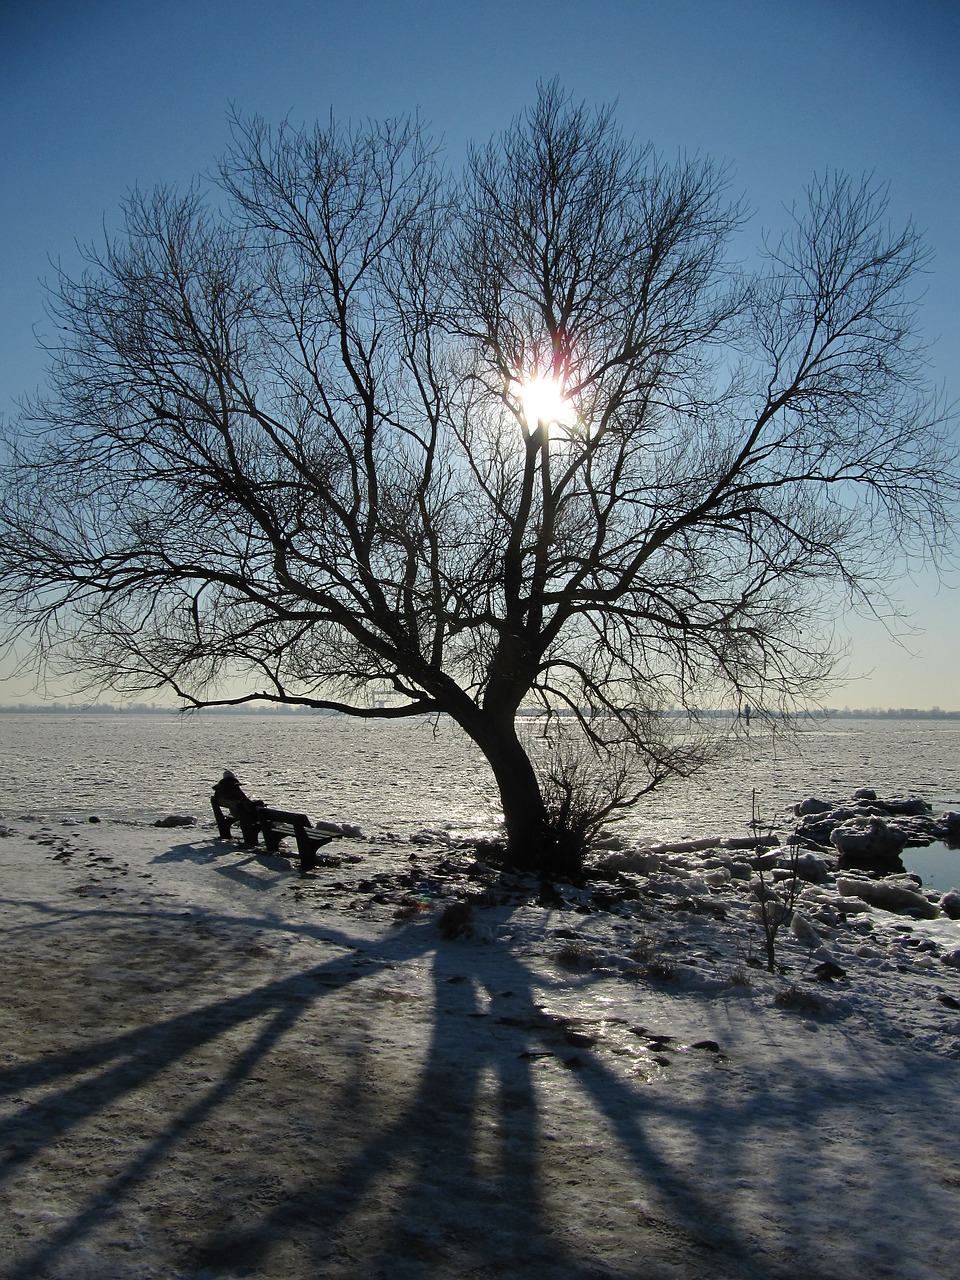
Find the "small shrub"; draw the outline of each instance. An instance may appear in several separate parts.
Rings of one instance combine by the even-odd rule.
[[[438,918],[437,926],[444,939],[451,940],[474,937],[474,921],[472,908],[468,902],[453,902],[445,907]]]
[[[729,977],[730,982],[733,986],[745,989],[752,989],[753,981],[745,960],[741,959],[731,971]]]
[[[571,970],[592,968],[598,961],[598,954],[584,942],[574,941],[565,944],[555,954],[556,962],[563,967]]]
[[[634,944],[627,954],[633,960],[646,963],[653,959],[660,947],[661,943],[660,938],[653,932],[643,932],[638,935]]]
[[[824,1007],[823,1002],[817,995],[800,987],[794,983],[780,990],[774,997],[774,1002],[778,1007],[796,1012],[813,1014],[822,1012]]]
[[[789,854],[790,865],[786,870],[786,876],[778,882],[777,891],[772,886],[776,855],[758,854],[752,861],[756,879],[753,883],[753,891],[758,900],[755,914],[762,927],[767,970],[773,974],[777,969],[776,946],[777,936],[782,926],[791,920],[805,883],[795,874],[799,846],[792,845]],[[773,825],[764,823],[758,807],[756,789],[752,794],[750,829],[757,842],[757,849],[766,840],[773,838]]]

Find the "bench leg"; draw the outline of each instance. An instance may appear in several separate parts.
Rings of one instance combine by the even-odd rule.
[[[278,852],[282,836],[276,832],[267,824],[262,827],[265,848],[269,852]]]
[[[316,857],[315,846],[306,836],[302,828],[298,824],[295,828],[295,836],[300,862],[300,874],[303,875],[317,867],[318,861]]]
[[[255,819],[241,818],[238,820],[243,837],[244,846],[249,847],[256,847],[258,843],[259,831],[259,824]]]
[[[211,805],[218,829],[219,837],[224,840],[229,839],[233,820],[231,816],[225,813],[215,799],[211,798]]]
[[[310,838],[301,827],[297,826],[295,831],[300,861],[300,870],[302,875],[320,865],[317,852],[320,847],[331,842],[334,837]]]

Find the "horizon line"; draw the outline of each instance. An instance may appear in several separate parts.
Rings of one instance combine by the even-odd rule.
[[[282,714],[351,714],[326,708],[317,708],[296,704],[272,704],[214,705],[197,707],[142,702],[124,703],[89,702],[79,703],[52,700],[45,702],[0,704],[0,714],[84,712],[110,714],[145,713]],[[943,708],[935,704],[928,708],[910,706],[830,707],[799,709],[786,713],[788,718],[806,717],[813,718],[960,718],[960,709]],[[729,707],[670,708],[663,714],[681,714],[685,712],[707,716],[729,716],[762,721],[764,717],[762,709]],[[522,716],[545,715],[543,708],[521,707],[518,714]]]

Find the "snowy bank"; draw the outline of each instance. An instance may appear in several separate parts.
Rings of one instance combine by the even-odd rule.
[[[960,921],[889,912],[841,886],[827,851],[805,885],[799,911],[810,932],[786,924],[777,938],[778,973],[758,967],[757,852],[708,843],[697,849],[608,851],[585,886],[548,886],[503,872],[439,832],[408,840],[340,840],[332,864],[302,879],[290,861],[221,842],[204,817],[195,829],[8,816],[0,846],[3,908],[0,1274],[7,1280],[214,1277],[453,1280],[490,1275],[568,1280],[746,1277],[943,1280],[956,1274],[960,1169],[950,1123],[960,1080],[960,970],[947,960],[960,946]],[[773,848],[758,869],[775,892],[792,852]]]

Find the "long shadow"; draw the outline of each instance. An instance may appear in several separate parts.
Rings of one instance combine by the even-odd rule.
[[[221,1036],[248,1028],[250,1040],[233,1054],[217,1079],[187,1102],[152,1139],[36,1247],[1,1274],[11,1280],[64,1273],[72,1249],[92,1237],[106,1217],[121,1215],[132,1194],[160,1169],[175,1147],[222,1110],[303,1017],[323,1015],[323,1002],[394,963],[430,962],[433,1012],[425,1055],[409,1062],[398,1105],[378,1116],[364,1109],[366,1081],[362,1069],[334,1094],[315,1173],[242,1230],[222,1229],[190,1242],[190,1262],[177,1275],[235,1273],[237,1267],[269,1266],[272,1252],[294,1235],[304,1241],[313,1275],[329,1274],[335,1244],[387,1186],[390,1194],[353,1274],[420,1279],[514,1267],[514,1274],[586,1280],[676,1275],[679,1254],[686,1276],[752,1277],[823,1274],[804,1254],[803,1233],[810,1227],[810,1204],[796,1200],[785,1224],[798,1238],[790,1271],[758,1260],[741,1222],[713,1193],[718,1179],[697,1177],[699,1157],[732,1180],[749,1164],[750,1144],[764,1139],[764,1125],[785,1117],[783,1082],[757,1080],[751,1093],[725,1094],[721,1073],[690,1096],[643,1095],[590,1048],[580,1047],[567,1080],[576,1092],[579,1109],[605,1124],[636,1184],[610,1188],[621,1199],[652,1185],[675,1229],[673,1262],[666,1262],[653,1232],[636,1226],[636,1266],[586,1260],[556,1224],[558,1188],[545,1182],[545,1114],[536,1055],[550,1053],[550,1070],[560,1071],[563,1024],[543,1013],[533,976],[520,959],[473,943],[444,943],[423,923],[387,933],[374,944],[359,942],[344,930],[282,922],[284,930],[367,953],[367,957],[345,955],[147,1025],[0,1070],[0,1095],[46,1091],[0,1125],[0,1182],[16,1175],[33,1157]],[[805,1088],[787,1109],[812,1134],[863,1096],[863,1079],[838,1081],[805,1065]],[[60,923],[140,920],[143,914],[106,906],[58,916]],[[205,914],[204,921],[225,928],[272,923],[264,918]],[[689,1135],[693,1153],[681,1158],[663,1139],[664,1128]],[[783,1187],[778,1203],[790,1205],[789,1147],[785,1144],[779,1174]],[[876,1213],[894,1189],[885,1177],[876,1179]],[[894,1076],[880,1083],[889,1099],[908,1080]],[[709,1151],[706,1132],[725,1134],[725,1151]],[[464,1229],[479,1213],[486,1230]]]
[[[44,1057],[0,1072],[0,1093],[20,1093],[60,1078],[69,1083],[38,1102],[25,1105],[17,1115],[0,1124],[0,1142],[10,1153],[0,1161],[0,1185],[36,1152],[61,1140],[67,1132],[157,1077],[177,1061],[234,1028],[268,1017],[267,1025],[256,1031],[248,1047],[238,1054],[221,1079],[170,1121],[166,1130],[62,1227],[52,1233],[40,1248],[5,1273],[12,1280],[23,1280],[43,1274],[66,1250],[87,1235],[108,1214],[120,1212],[122,1200],[154,1170],[175,1145],[225,1103],[261,1060],[325,993],[348,985],[364,974],[360,968],[346,971],[341,958],[230,998],[192,1009],[187,1013],[92,1044]]]
[[[816,1237],[818,1225],[843,1187],[832,1145],[837,1125],[858,1125],[864,1104],[894,1113],[904,1092],[921,1088],[930,1102],[948,1112],[952,1087],[937,1059],[908,1057],[881,1072],[869,1068],[845,1078],[785,1054],[776,1080],[757,1074],[749,1090],[726,1091],[723,1071],[706,1072],[692,1097],[679,1088],[670,1099],[636,1090],[594,1053],[578,1051],[587,1060],[575,1076],[580,1095],[609,1126],[639,1187],[652,1188],[683,1251],[692,1256],[684,1275],[718,1273],[739,1277],[827,1277]],[[503,1266],[498,1236],[507,1231],[519,1242],[513,1259],[523,1273],[575,1277],[634,1273],[597,1270],[576,1257],[553,1237],[538,1152],[544,1138],[536,1084],[529,1064],[537,1049],[555,1050],[556,1031],[532,1002],[528,972],[516,961],[496,968],[513,986],[510,1023],[527,1026],[520,1053],[481,1036],[467,1061],[453,1059],[461,1042],[445,1034],[444,1013],[452,1011],[439,954],[434,965],[436,1008],[433,1040],[421,1079],[402,1115],[376,1132],[337,1177],[304,1184],[279,1207],[245,1232],[214,1235],[200,1252],[205,1260],[267,1259],[275,1242],[304,1222],[321,1220],[331,1240],[394,1167],[402,1166],[406,1189],[372,1253],[363,1258],[364,1274],[402,1275],[395,1263],[431,1235],[424,1225],[425,1205],[430,1209],[433,1255],[417,1253],[416,1276],[444,1275],[457,1234],[457,1206],[466,1202],[484,1207],[491,1230],[464,1250],[465,1269]],[[923,1183],[907,1165],[911,1151],[876,1136],[869,1140],[887,1159],[872,1175],[866,1214],[861,1213],[864,1189],[857,1187],[857,1224],[837,1274],[850,1275],[851,1258],[864,1274],[891,1274],[919,1239],[938,1234],[935,1207],[909,1244],[874,1240],[862,1227],[880,1221],[906,1187],[923,1196]],[[482,1081],[492,1075],[498,1080],[499,1124],[515,1141],[502,1143],[501,1163],[510,1160],[510,1176],[491,1180],[476,1163],[476,1129]],[[761,1178],[774,1170],[774,1186],[761,1188],[787,1242],[778,1260],[765,1259],[755,1235],[749,1194],[741,1194],[737,1213],[731,1207],[744,1174]],[[644,1277],[660,1275],[653,1257],[643,1259],[644,1231],[638,1227],[636,1243]],[[456,1099],[442,1109],[445,1129],[423,1123],[440,1098]],[[473,1014],[484,982],[482,962],[472,972]],[[684,1135],[691,1152],[681,1160],[665,1135]],[[939,1208],[942,1226],[949,1232],[950,1212],[945,1194]],[[619,1198],[631,1196],[628,1180],[610,1191]],[[312,1263],[322,1268],[331,1258],[318,1249]],[[794,1135],[777,1142],[776,1131]]]
[[[470,953],[460,951],[456,974],[449,974],[449,959],[436,952],[432,969],[435,1014],[426,1059],[401,1111],[358,1146],[349,1132],[340,1135],[350,1153],[331,1178],[303,1184],[249,1230],[219,1234],[206,1242],[199,1255],[204,1262],[264,1262],[276,1242],[302,1222],[322,1223],[322,1238],[329,1242],[374,1193],[375,1186],[391,1184],[398,1195],[373,1248],[358,1263],[358,1274],[379,1275],[378,1266],[393,1266],[395,1275],[405,1274],[404,1263],[425,1278],[450,1262],[450,1253],[460,1250],[471,1267],[504,1262],[500,1247],[487,1252],[484,1234],[465,1245],[464,1210],[472,1220],[478,1209],[488,1216],[486,1238],[508,1231],[513,1241],[512,1262],[530,1264],[530,1274],[542,1274],[546,1265],[560,1266],[570,1278],[601,1274],[594,1268],[586,1269],[551,1237],[544,1211],[538,1149],[542,1139],[536,1086],[525,1054],[508,1051],[488,1034],[496,1016],[487,1010],[481,976],[463,974]],[[533,1003],[528,976],[520,966],[512,967],[511,1022],[544,1023]],[[498,1149],[483,1156],[477,1147],[484,1092],[495,1094],[492,1123],[510,1137],[508,1154],[502,1136],[493,1140]],[[465,1055],[462,1025],[465,1018],[483,1021]],[[318,1268],[331,1260],[328,1249],[316,1244],[312,1261]]]
[[[356,1274],[428,1277],[444,1275],[458,1258],[466,1273],[494,1274],[508,1262],[516,1274],[597,1280],[601,1277],[676,1275],[674,1268],[643,1254],[651,1239],[642,1225],[636,1230],[637,1273],[585,1261],[555,1230],[556,1186],[547,1204],[541,1148],[546,1142],[538,1083],[531,1065],[540,1057],[551,1059],[555,1071],[568,1055],[578,1085],[600,1116],[607,1114],[641,1185],[655,1179],[676,1223],[671,1247],[707,1257],[703,1271],[693,1265],[684,1275],[710,1275],[720,1258],[740,1276],[758,1275],[736,1231],[716,1224],[721,1216],[694,1172],[681,1173],[645,1134],[641,1099],[588,1051],[562,1050],[564,1021],[545,1014],[535,1001],[530,972],[513,958],[497,957],[495,975],[509,987],[498,995],[487,976],[483,949],[463,948],[457,957],[470,979],[450,989],[449,957],[436,952],[433,962],[435,1012],[430,1046],[420,1076],[400,1114],[357,1146],[353,1133],[334,1136],[352,1151],[333,1177],[322,1175],[292,1191],[281,1204],[248,1229],[218,1233],[205,1242],[197,1256],[204,1264],[265,1263],[280,1240],[305,1223],[322,1223],[322,1240],[333,1242],[379,1186],[401,1184],[395,1203],[374,1244],[357,1264]],[[477,1019],[478,1031],[464,1056],[463,1034],[451,1016]],[[481,1155],[478,1126],[485,1117],[496,1134],[494,1152]],[[333,1262],[332,1246],[316,1243],[310,1263],[319,1270]],[[467,1205],[469,1219],[481,1212],[485,1229],[470,1235],[462,1220]],[[499,1013],[512,1030],[508,1044],[494,1034]],[[610,1187],[611,1196],[630,1198],[630,1186]],[[481,1106],[485,1086],[493,1105]]]
[[[409,1102],[360,1142],[355,1133],[343,1133],[345,1157],[334,1179],[295,1188],[285,1201],[242,1235],[221,1234],[197,1245],[196,1267],[227,1267],[265,1255],[293,1224],[309,1224],[318,1266],[324,1262],[324,1245],[370,1195],[373,1182],[396,1170],[396,1207],[386,1221],[373,1259],[383,1263],[421,1250],[417,1273],[428,1278],[435,1270],[423,1239],[441,1234],[438,1260],[459,1249],[473,1266],[503,1263],[502,1237],[510,1238],[516,1261],[527,1260],[531,1269],[572,1278],[618,1274],[586,1265],[553,1235],[544,1204],[540,1148],[544,1139],[531,1055],[554,1048],[557,1029],[535,1004],[531,975],[520,962],[500,955],[488,975],[484,949],[474,944],[442,944],[433,928],[421,925],[390,933],[375,947],[381,962],[431,959],[435,1010],[425,1062],[411,1065]],[[174,1147],[223,1107],[296,1023],[332,993],[345,991],[371,970],[340,955],[333,960],[161,1021],[0,1071],[0,1093],[25,1093],[42,1087],[45,1094],[0,1125],[0,1140],[8,1154],[0,1164],[0,1182],[13,1176],[39,1152],[63,1139],[72,1129],[160,1077],[176,1063],[228,1032],[250,1025],[252,1037],[212,1085],[169,1120],[164,1129],[37,1247],[4,1273],[11,1280],[30,1280],[51,1271],[110,1215],[122,1214],[125,1201],[161,1166]],[[458,1217],[465,1198],[472,1210],[483,1204],[494,1229],[488,1235],[464,1243]],[[703,1209],[697,1187],[676,1174],[672,1185],[678,1202],[689,1202],[691,1220]],[[480,1113],[492,1119],[484,1156],[477,1147]],[[509,1008],[507,1044],[495,1034],[498,1012]],[[327,940],[353,946],[350,936],[327,928],[316,931]],[[105,907],[84,916],[116,920],[126,915]],[[474,1030],[465,1056],[463,1026],[467,1019]],[[427,1229],[424,1210],[440,1224]],[[507,979],[509,996],[495,991]]]

